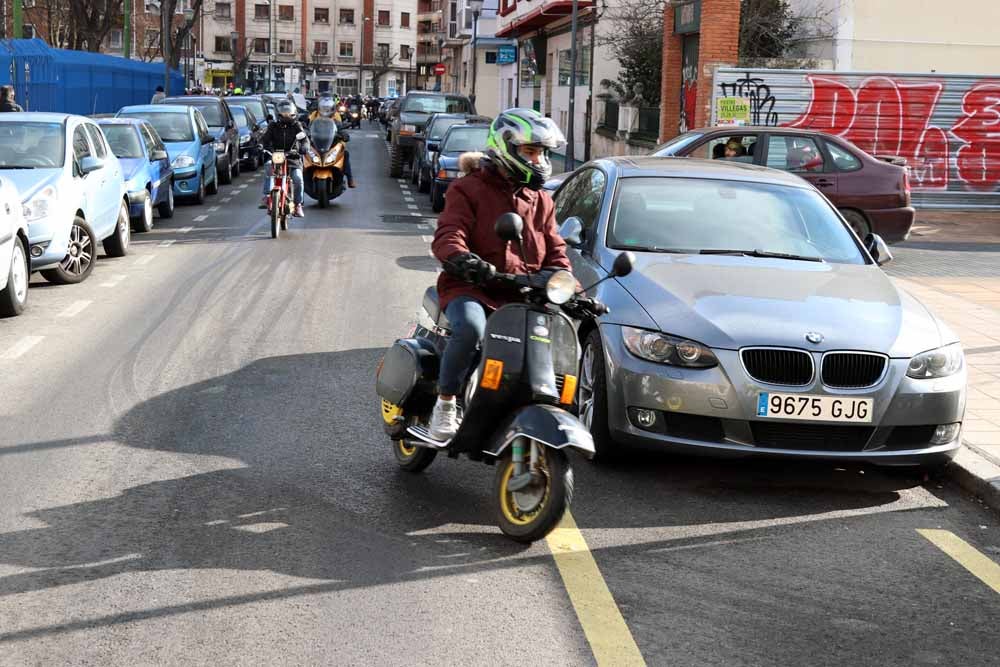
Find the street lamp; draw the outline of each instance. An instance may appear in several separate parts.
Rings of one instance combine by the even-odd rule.
[[[484,4],[484,0],[469,0],[468,4],[473,13],[473,45],[472,54],[473,62],[472,85],[470,100],[474,107],[476,99],[476,85],[478,57],[478,21]]]

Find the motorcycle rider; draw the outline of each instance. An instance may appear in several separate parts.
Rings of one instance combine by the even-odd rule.
[[[476,349],[484,334],[487,314],[518,297],[517,291],[485,285],[498,270],[506,273],[529,274],[546,268],[571,270],[565,243],[558,233],[551,196],[541,188],[551,173],[549,151],[566,143],[562,133],[552,120],[532,110],[516,108],[503,111],[491,125],[487,143],[487,157],[483,158],[479,169],[449,185],[445,208],[439,219],[432,246],[433,253],[446,269],[439,276],[437,287],[440,304],[451,326],[451,335],[442,357],[438,383],[439,395],[432,413],[429,431],[434,440],[445,441],[453,437],[458,428],[456,397],[474,360]],[[494,225],[499,215],[514,211],[524,220],[523,241],[523,260],[517,248],[496,236]]]
[[[293,199],[295,206],[294,217],[305,217],[302,205],[304,184],[301,158],[288,155],[289,151],[301,149],[296,135],[305,131],[297,118],[297,111],[293,101],[285,99],[280,101],[277,105],[278,118],[270,123],[261,140],[262,147],[268,151],[281,150],[286,152],[287,167],[293,183]],[[263,190],[264,198],[260,208],[267,208],[267,197],[273,186],[273,165],[269,160],[267,170],[267,176],[263,181]]]
[[[310,124],[318,118],[330,118],[335,122],[338,128],[338,133],[341,139],[344,143],[344,174],[347,179],[349,188],[355,188],[356,184],[353,177],[350,158],[350,154],[346,147],[347,139],[346,135],[340,131],[342,124],[342,116],[337,110],[334,100],[329,97],[325,97],[320,99],[317,105],[317,109],[310,115],[309,120]]]

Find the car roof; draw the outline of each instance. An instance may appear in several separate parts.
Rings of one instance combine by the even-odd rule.
[[[783,171],[750,164],[724,161],[679,157],[624,156],[595,160],[592,164],[599,165],[610,171],[616,171],[619,178],[638,177],[669,177],[745,181],[810,189],[810,184],[796,175]]]
[[[149,121],[141,118],[125,118],[117,117],[115,118],[105,118],[97,119],[96,121],[98,125],[126,125],[139,126]]]
[[[20,112],[22,113],[0,114],[0,120],[11,122],[26,121],[55,122],[63,122],[72,117],[85,118],[82,116],[76,116],[72,114],[48,112]]]
[[[833,136],[820,130],[807,128],[766,126],[742,126],[720,125],[718,126],[708,126],[691,130],[691,132],[698,133],[712,133],[721,131],[728,132],[733,134],[763,132],[778,133],[792,135],[800,135],[804,136],[820,134],[828,136]]]
[[[190,101],[208,102],[206,101],[222,102],[223,98],[212,96],[173,96],[164,98],[164,101],[160,104],[168,104],[168,101],[176,101],[181,104]]]
[[[162,104],[156,104],[154,105],[141,105],[127,106],[120,109],[118,113],[127,112],[155,112],[178,113],[189,114],[192,110],[190,106],[186,105]]]

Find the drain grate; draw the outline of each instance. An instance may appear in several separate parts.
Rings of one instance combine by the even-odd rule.
[[[381,216],[383,222],[397,224],[425,224],[436,225],[437,218],[433,217],[415,216],[395,214],[386,214]]]

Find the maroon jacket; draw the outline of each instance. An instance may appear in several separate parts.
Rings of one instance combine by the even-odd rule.
[[[442,262],[460,253],[474,253],[495,266],[499,272],[521,274],[533,273],[544,267],[571,269],[564,240],[557,233],[553,201],[548,193],[524,188],[515,188],[489,164],[454,182],[448,187],[445,208],[439,219],[432,246],[435,257]],[[485,288],[472,284],[443,271],[439,276],[437,287],[442,310],[457,296],[470,296],[493,309],[518,298],[515,290],[493,287]],[[494,231],[495,221],[501,214],[515,212],[524,219],[523,243],[525,262],[519,255],[516,245],[501,240]]]

